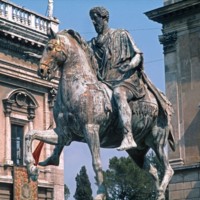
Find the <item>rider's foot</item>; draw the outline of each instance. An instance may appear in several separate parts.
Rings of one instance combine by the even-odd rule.
[[[59,164],[59,157],[54,155],[53,157],[53,155],[51,156],[45,160],[41,162],[38,163],[38,165],[42,166],[46,166],[51,165],[58,166]]]
[[[132,133],[128,132],[130,133],[125,134],[124,137],[124,138],[120,146],[121,147],[119,147],[116,149],[120,151],[127,150],[132,148],[136,148],[137,146],[137,145],[133,138]]]

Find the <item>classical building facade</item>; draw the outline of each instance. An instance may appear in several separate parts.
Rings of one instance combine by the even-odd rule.
[[[58,79],[50,82],[41,79],[37,75],[37,69],[39,61],[39,55],[41,55],[48,38],[47,34],[50,27],[57,31],[59,22],[56,19],[43,16],[32,11],[25,9],[6,0],[0,0],[0,199],[16,199],[13,185],[14,181],[13,177],[15,166],[24,166],[24,140],[26,132],[32,129],[45,130],[54,125],[52,114],[52,109],[55,98]],[[40,174],[38,184],[38,200],[49,199],[60,200],[64,199],[64,178],[63,155],[59,167],[44,167],[40,168]],[[41,161],[50,155],[52,150],[50,145],[45,145],[41,155]],[[37,140],[32,146],[37,146]]]
[[[173,105],[175,111],[172,122],[177,143],[177,147],[176,152],[169,151],[169,155],[170,161],[175,171],[175,174],[169,187],[170,193],[170,200],[200,200],[200,109],[199,104],[200,106],[200,0],[165,0],[163,7],[147,12],[145,13],[150,19],[162,24],[163,25],[162,34],[159,38],[164,50],[166,85],[166,93]]]

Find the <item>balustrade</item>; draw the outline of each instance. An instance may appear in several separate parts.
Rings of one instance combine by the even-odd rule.
[[[31,11],[24,8],[11,3],[6,1],[7,0],[0,0],[0,18],[3,18],[26,27],[33,29],[40,32],[47,33],[48,27],[50,27],[52,24],[52,20],[47,17],[37,14]]]

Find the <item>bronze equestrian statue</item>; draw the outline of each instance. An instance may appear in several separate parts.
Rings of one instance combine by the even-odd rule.
[[[76,32],[72,30],[64,30],[56,34],[52,33],[52,37],[46,46],[43,53],[38,71],[39,75],[44,79],[50,80],[54,77],[56,70],[60,70],[60,78],[57,96],[53,112],[56,125],[56,128],[42,131],[38,130],[31,130],[26,135],[26,162],[29,174],[32,179],[37,179],[38,174],[38,170],[34,163],[31,144],[34,139],[42,141],[56,146],[52,155],[39,165],[43,166],[59,164],[59,156],[64,146],[76,141],[87,143],[91,152],[93,167],[97,177],[98,189],[95,200],[106,200],[106,189],[104,185],[100,154],[100,147],[107,148],[118,148],[118,150],[126,150],[129,155],[138,166],[142,168],[144,163],[144,158],[149,149],[154,150],[164,170],[164,176],[160,184],[157,172],[154,166],[150,164],[149,171],[155,181],[157,189],[157,200],[164,200],[166,188],[173,175],[173,170],[168,161],[164,148],[168,141],[171,148],[175,151],[175,143],[171,123],[171,117],[173,110],[171,104],[164,95],[152,84],[143,71],[143,60],[142,53],[137,47],[127,31],[123,30],[113,30],[108,27],[108,23],[109,15],[107,9],[100,7],[96,7],[90,10],[91,18],[98,35],[88,43]]]

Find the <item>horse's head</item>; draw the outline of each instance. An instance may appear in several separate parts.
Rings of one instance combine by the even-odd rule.
[[[87,42],[76,32],[72,30],[64,30],[56,34],[51,29],[51,38],[48,42],[43,52],[38,71],[38,75],[42,77],[43,79],[47,79],[49,80],[53,78],[57,69],[64,66],[64,64],[68,63],[69,64],[73,64],[75,63],[81,67],[84,66],[84,68],[87,74],[92,69],[94,77],[95,79],[98,66],[92,51]],[[86,69],[88,66],[88,70]]]
[[[38,70],[38,75],[42,77],[40,78],[51,80],[55,75],[55,73],[59,66],[60,66],[64,63],[66,59],[66,55],[65,50],[66,50],[64,42],[62,36],[60,36],[58,32],[58,35],[51,31],[51,38],[48,42],[43,52],[42,58],[41,58]]]

